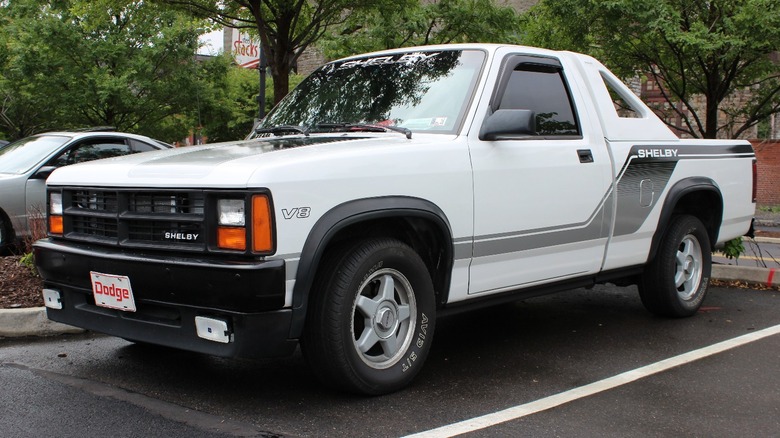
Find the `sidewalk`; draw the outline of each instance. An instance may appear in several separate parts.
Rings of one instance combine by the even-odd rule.
[[[69,333],[80,333],[84,330],[48,320],[46,316],[45,307],[14,309],[0,309],[0,337],[48,336]],[[780,268],[763,268],[717,264],[713,264],[711,278],[716,280],[743,281],[752,284],[757,284],[773,286],[780,286]],[[780,243],[780,238],[756,238],[757,242]]]

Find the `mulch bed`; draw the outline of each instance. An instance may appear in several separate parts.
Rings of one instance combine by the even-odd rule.
[[[0,258],[0,309],[39,307],[44,305],[41,291],[42,291],[43,282],[41,278],[29,268],[20,263],[21,256],[6,256]]]

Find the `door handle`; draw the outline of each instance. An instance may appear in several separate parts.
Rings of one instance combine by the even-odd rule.
[[[593,156],[591,150],[589,149],[581,149],[577,151],[580,163],[590,163],[594,162]]]

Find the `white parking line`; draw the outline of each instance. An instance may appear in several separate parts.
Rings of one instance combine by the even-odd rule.
[[[624,385],[655,374],[753,342],[775,335],[780,334],[780,325],[771,327],[711,345],[676,356],[596,382],[521,405],[515,406],[504,410],[407,436],[407,438],[414,437],[450,437],[483,429],[559,406],[566,403]]]

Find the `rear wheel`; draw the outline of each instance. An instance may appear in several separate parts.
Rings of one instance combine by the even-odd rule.
[[[662,316],[677,317],[691,316],[699,309],[706,295],[711,271],[711,250],[709,237],[704,226],[698,218],[688,215],[681,215],[673,218],[661,241],[656,256],[647,266],[639,284],[639,291],[642,302],[649,311]]]
[[[306,358],[315,373],[324,383],[347,391],[376,395],[395,391],[409,384],[421,368],[430,348],[435,322],[435,305],[432,282],[426,266],[417,253],[407,245],[395,239],[373,238],[343,246],[328,253],[312,293],[302,345]]]

